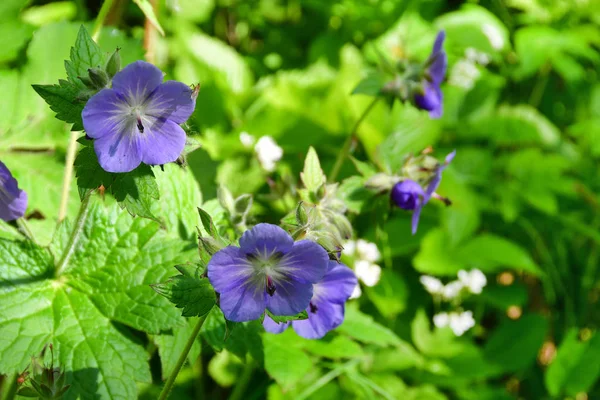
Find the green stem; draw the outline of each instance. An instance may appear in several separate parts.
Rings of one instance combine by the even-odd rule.
[[[71,233],[67,246],[60,260],[56,266],[55,272],[55,276],[59,276],[63,273],[76,249],[78,243],[86,221],[89,210],[90,200],[92,195],[92,191],[89,191],[83,199],[79,211],[73,230]]]
[[[356,139],[358,129],[361,124],[366,118],[370,112],[372,110],[379,100],[377,96],[367,107],[359,118],[354,125],[352,129],[351,133],[346,140],[340,152],[339,152],[334,165],[329,175],[329,182],[335,182],[336,179],[345,160],[350,153],[351,148],[353,143]]]
[[[311,395],[319,389],[346,371],[350,368],[359,363],[360,359],[355,359],[335,368],[324,375],[308,387],[295,398],[295,400],[303,400]]]
[[[36,243],[36,242],[35,238],[26,221],[24,217],[23,217],[16,219],[17,226],[19,227],[19,231],[28,239]]]
[[[195,341],[206,318],[207,314],[201,317],[200,317],[196,325],[176,363],[175,367],[169,376],[159,396],[158,400],[166,400],[179,373],[181,369],[187,358],[189,352]]]
[[[108,14],[113,4],[114,0],[105,0],[101,8],[95,21],[92,33],[92,39],[97,42],[101,32],[101,29]]]
[[[228,400],[243,400],[245,392],[253,372],[254,367],[252,359],[247,359],[243,370],[241,375],[234,388]]]
[[[14,374],[6,377],[5,381],[5,385],[7,385],[7,388],[4,394],[3,400],[12,400],[15,398],[17,391],[18,387],[17,382],[18,374]]]
[[[69,193],[73,173],[75,154],[77,147],[77,139],[79,135],[79,131],[72,131],[70,135],[66,158],[65,167],[65,171],[63,179],[63,184],[61,197],[61,201],[59,209],[58,222],[62,221],[66,216],[68,203]]]
[[[529,98],[529,104],[535,108],[537,108],[541,101],[549,79],[549,75],[552,68],[551,62],[546,62],[542,67],[538,75],[537,80]]]

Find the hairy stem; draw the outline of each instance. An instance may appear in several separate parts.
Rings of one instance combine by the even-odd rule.
[[[161,400],[166,400],[179,373],[182,367],[186,360],[190,350],[199,333],[202,326],[208,314],[203,315],[205,316],[200,317],[182,352],[179,357],[175,366],[175,367],[169,376],[162,390],[158,399]]]
[[[97,42],[101,32],[101,29],[104,23],[106,18],[110,11],[112,7],[114,0],[105,0],[103,3],[101,8],[96,18],[93,29],[92,34],[92,39]]]
[[[86,221],[89,210],[90,200],[93,192],[89,191],[83,199],[79,211],[73,230],[70,235],[68,243],[59,262],[57,263],[55,271],[55,276],[60,276],[65,270],[71,258],[74,253],[78,243]]]
[[[17,384],[18,374],[14,374],[12,375],[8,375],[4,381],[4,385],[3,390],[6,389],[4,393],[3,400],[14,400],[17,392],[18,386]]]
[[[354,125],[350,134],[344,143],[342,148],[338,154],[334,165],[329,175],[329,182],[335,182],[336,179],[345,160],[350,153],[353,142],[355,142],[357,135],[358,128],[368,115],[377,103],[379,99],[377,96],[367,107],[359,118]]]
[[[244,394],[252,376],[253,371],[254,367],[252,359],[247,358],[244,368],[241,375],[238,380],[228,400],[240,400],[244,399]]]
[[[63,184],[58,218],[58,222],[62,221],[66,217],[68,202],[69,194],[73,172],[74,164],[75,154],[77,147],[77,139],[80,133],[81,132],[76,131],[72,131],[70,135],[65,165],[65,171],[63,179]]]

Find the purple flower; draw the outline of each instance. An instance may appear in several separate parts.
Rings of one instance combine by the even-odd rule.
[[[239,241],[240,247],[229,246],[215,253],[208,264],[208,278],[215,289],[220,295],[220,306],[227,320],[240,322],[258,319],[267,308],[274,315],[294,315],[307,308],[313,295],[313,283],[319,282],[326,272],[329,259],[327,253],[320,245],[308,240],[295,242],[289,234],[276,225],[261,223],[244,233]]]
[[[391,192],[392,201],[399,207],[406,210],[414,210],[419,204],[424,194],[422,187],[415,181],[408,179],[394,185]]]
[[[443,171],[454,158],[456,151],[454,151],[445,156],[445,161],[436,168],[433,177],[424,191],[419,184],[411,180],[405,180],[396,184],[392,189],[391,194],[391,199],[398,207],[409,210],[413,210],[412,221],[412,234],[414,235],[417,230],[421,211],[424,205],[427,204],[439,186]]]
[[[0,219],[7,221],[11,221],[23,217],[27,208],[28,200],[27,193],[24,191],[19,189],[18,183],[6,166],[0,160]]]
[[[442,47],[445,37],[445,31],[440,31],[435,40],[432,52],[426,64],[427,68],[425,73],[426,77],[423,83],[423,95],[415,95],[415,105],[421,109],[429,111],[432,118],[438,118],[442,116],[443,110],[443,97],[440,85],[444,78],[447,66],[447,56]]]
[[[152,64],[142,61],[136,61],[117,73],[112,80],[112,88],[103,89],[88,101],[82,113],[83,125],[88,136],[95,139],[94,146],[99,162],[103,169],[109,172],[128,172],[138,167],[141,162],[152,165],[157,165],[175,161],[179,157],[185,146],[186,134],[179,124],[184,123],[195,109],[195,99],[192,95],[192,89],[181,82],[173,81],[163,82],[163,73]]]
[[[297,320],[290,322],[297,334],[308,339],[317,339],[322,337],[329,331],[337,327],[342,323],[344,318],[345,302],[348,300],[357,284],[357,279],[352,270],[346,266],[335,261],[329,261],[327,272],[321,281],[313,286],[314,293],[306,310],[309,318],[305,320]],[[265,330],[272,333],[282,333],[290,324],[289,322],[278,324],[266,315],[263,324]]]

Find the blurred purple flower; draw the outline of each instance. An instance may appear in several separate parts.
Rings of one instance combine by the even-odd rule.
[[[405,180],[396,184],[393,188],[390,195],[393,202],[399,207],[408,210],[413,210],[412,221],[412,234],[414,235],[417,230],[421,211],[424,205],[427,204],[439,186],[442,176],[443,171],[455,157],[456,151],[454,150],[445,157],[445,161],[437,167],[431,180],[424,191],[419,184],[411,180]]]
[[[419,108],[429,111],[430,118],[438,118],[442,116],[443,110],[443,97],[440,85],[444,78],[447,67],[447,56],[442,46],[445,38],[445,33],[442,29],[437,35],[434,44],[432,52],[426,63],[427,67],[425,73],[426,77],[423,83],[423,95],[415,95],[415,105]]]
[[[273,315],[295,315],[308,307],[313,294],[313,283],[319,282],[323,277],[327,269],[328,257],[327,253],[320,245],[308,240],[295,242],[289,234],[276,225],[261,223],[244,233],[239,242],[241,247],[229,246],[215,253],[208,264],[208,278],[215,289],[220,295],[220,306],[227,320],[240,322],[258,319],[267,308]]]
[[[19,189],[18,183],[6,166],[0,160],[0,219],[7,221],[11,221],[23,217],[27,208],[28,200],[27,193],[24,191]]]
[[[142,61],[136,61],[117,73],[112,80],[112,88],[103,89],[88,101],[82,113],[83,124],[87,135],[95,140],[94,146],[99,162],[103,169],[109,172],[128,172],[136,168],[142,162],[151,165],[159,165],[174,161],[179,157],[185,146],[186,134],[179,125],[185,122],[193,112],[195,107],[195,99],[192,95],[192,89],[183,83],[175,81],[163,82],[163,73],[152,64]]]
[[[357,279],[352,270],[343,264],[330,260],[328,266],[326,274],[321,281],[313,286],[314,293],[306,310],[308,314],[308,319],[304,320],[296,320],[291,322],[294,329],[298,335],[308,339],[317,339],[322,337],[329,331],[337,327],[342,323],[344,318],[345,302],[348,300],[357,284]],[[266,315],[263,324],[265,330],[272,333],[282,333],[290,324],[290,322],[278,324]]]

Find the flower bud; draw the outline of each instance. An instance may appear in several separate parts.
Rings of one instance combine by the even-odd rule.
[[[395,176],[391,176],[384,173],[377,173],[369,178],[365,183],[365,186],[369,189],[375,190],[378,192],[382,192],[389,191],[399,180],[399,178]]]
[[[101,89],[106,87],[109,81],[109,78],[106,72],[99,68],[89,68],[88,71],[89,77],[92,83],[97,89]]]
[[[119,72],[121,66],[120,53],[119,55],[120,48],[117,48],[112,54],[107,62],[105,70],[109,77],[111,78],[118,72]]]
[[[422,188],[419,184],[414,181],[408,179],[394,185],[391,192],[391,198],[394,203],[399,207],[406,210],[414,210],[417,206],[419,202],[419,196],[424,196],[424,192]]]

